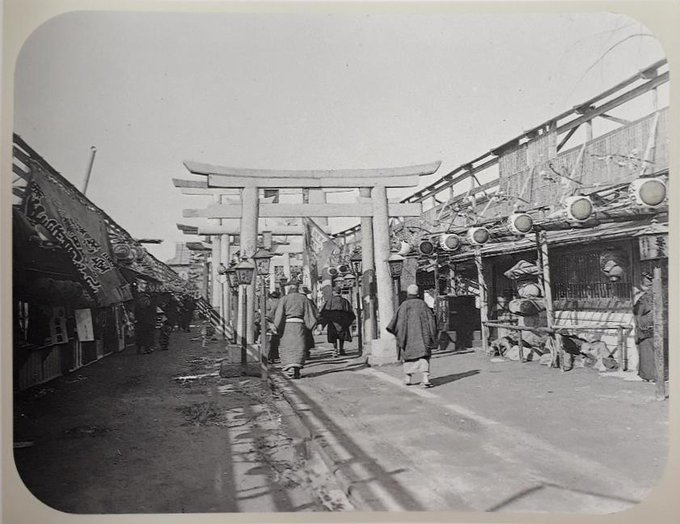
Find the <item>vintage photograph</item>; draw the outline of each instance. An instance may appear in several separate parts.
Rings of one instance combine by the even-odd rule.
[[[662,479],[668,455],[669,66],[655,32],[634,18],[611,12],[520,13],[438,9],[308,8],[169,12],[81,10],[51,18],[34,30],[22,46],[15,69],[11,193],[13,459],[22,482],[37,500],[58,511],[77,514],[371,512],[482,512],[598,515],[625,511],[643,502]]]

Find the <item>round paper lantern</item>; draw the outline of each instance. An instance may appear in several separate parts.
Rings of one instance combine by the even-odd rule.
[[[567,217],[571,220],[576,221],[585,221],[593,214],[593,204],[589,197],[583,196],[573,196],[565,199],[564,204],[566,208]]]
[[[440,237],[440,244],[441,248],[445,251],[455,251],[460,248],[461,241],[459,236],[454,234],[442,234]]]
[[[419,243],[418,249],[421,255],[425,255],[426,256],[431,255],[434,253],[435,249],[434,243],[429,240],[424,240]]]
[[[486,228],[482,227],[473,227],[468,230],[467,238],[470,244],[477,245],[483,245],[489,240],[490,236],[489,232]]]
[[[532,230],[533,226],[533,219],[529,214],[525,213],[514,213],[509,216],[507,221],[509,229],[516,235],[523,235],[528,233]]]
[[[666,183],[660,178],[643,178],[632,181],[629,187],[629,195],[637,205],[654,208],[661,206],[666,199],[667,189]]]
[[[408,255],[411,249],[411,245],[407,242],[403,241],[401,241],[398,251],[397,251],[399,255],[404,256]]]

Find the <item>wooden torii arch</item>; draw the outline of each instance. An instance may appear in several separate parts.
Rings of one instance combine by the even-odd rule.
[[[389,217],[418,216],[422,215],[422,204],[389,204],[387,198],[387,188],[418,186],[420,177],[435,173],[440,165],[440,161],[410,166],[368,169],[312,170],[283,170],[236,168],[186,161],[185,165],[191,174],[207,176],[207,187],[200,185],[204,189],[241,189],[241,205],[217,203],[205,209],[187,209],[182,212],[185,218],[240,219],[241,249],[243,255],[249,257],[255,254],[259,217],[362,217],[362,255],[364,272],[375,271],[379,312],[381,320],[380,338],[373,340],[370,358],[373,364],[397,361],[396,343],[393,336],[384,329],[394,313],[391,279],[388,262],[390,254]],[[260,204],[259,193],[260,188],[278,189],[299,188],[310,190],[310,204]],[[336,204],[312,203],[311,191],[318,190],[317,196],[330,188],[345,188],[360,189],[360,198],[356,203]],[[247,315],[251,319],[255,308],[255,282],[247,291]],[[254,340],[254,326],[250,325],[245,336],[250,345]]]
[[[212,249],[212,260],[220,260],[225,261],[230,259],[234,245],[231,238],[240,235],[241,223],[240,216],[238,220],[225,220],[219,219],[218,223],[205,226],[190,226],[181,224],[177,225],[178,229],[188,235],[206,236],[210,238]],[[182,194],[194,196],[213,196],[217,204],[224,205],[240,205],[241,189],[217,188],[208,188],[206,180],[193,180],[173,179],[174,186],[180,189]],[[218,276],[218,264],[213,264],[211,272],[212,287],[211,298],[211,304],[229,326],[232,314],[231,293],[221,285]],[[303,236],[303,225],[301,219],[289,220],[283,222],[261,217],[257,229],[266,234],[288,236]],[[272,253],[277,257],[273,259],[274,265],[278,258],[283,268],[284,275],[290,279],[291,273],[291,254],[300,254],[302,249],[279,245],[273,249]],[[285,194],[296,194],[300,191],[288,190],[279,191]],[[271,197],[262,197],[263,203],[271,203]],[[321,224],[322,229],[328,232],[327,224]],[[275,283],[272,282],[272,291]]]

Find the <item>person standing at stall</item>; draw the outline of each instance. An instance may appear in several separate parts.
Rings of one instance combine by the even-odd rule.
[[[297,282],[291,281],[287,295],[279,301],[274,317],[274,327],[276,334],[280,335],[279,352],[283,371],[291,378],[299,379],[301,375],[301,370],[304,366],[310,346],[310,339],[313,343],[312,331],[317,324],[318,316],[316,309],[311,302],[304,294],[300,293]]]
[[[635,299],[633,309],[635,325],[635,338],[639,356],[638,376],[645,381],[656,381],[655,349],[654,342],[654,298],[652,288],[653,277],[651,273],[645,271],[641,277],[641,281],[640,292]],[[668,373],[667,358],[668,360],[668,347],[664,343],[664,359],[667,365],[664,365],[665,373]],[[669,379],[667,375],[663,379],[665,380]]]
[[[340,288],[336,287],[330,300],[325,303],[320,312],[320,323],[327,326],[327,339],[334,347],[334,356],[345,355],[344,346],[344,342],[351,342],[351,326],[355,316],[351,305],[341,294]]]
[[[399,358],[403,363],[406,385],[412,385],[412,374],[418,372],[422,372],[423,378],[421,385],[425,388],[433,387],[430,381],[430,361],[431,351],[437,344],[437,331],[435,317],[431,310],[423,300],[417,297],[419,290],[417,285],[409,285],[407,289],[407,297],[397,310],[393,318],[385,329],[396,336],[399,353]]]

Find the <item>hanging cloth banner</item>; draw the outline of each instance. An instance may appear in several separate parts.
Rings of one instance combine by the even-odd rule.
[[[114,264],[104,221],[96,211],[85,206],[73,193],[73,189],[68,188],[39,168],[34,168],[34,175],[27,192],[26,201],[26,215],[33,224],[42,226],[70,258],[83,283],[93,296],[99,306],[106,306],[132,299],[130,288]]]
[[[339,246],[320,228],[313,219],[304,216],[303,220],[304,228],[304,235],[303,264],[309,268],[310,279],[313,287],[316,287],[319,278],[322,274],[322,270],[330,264],[331,256],[339,250]],[[324,280],[321,284],[320,289],[323,294],[324,300],[329,300],[331,293],[331,282]]]

